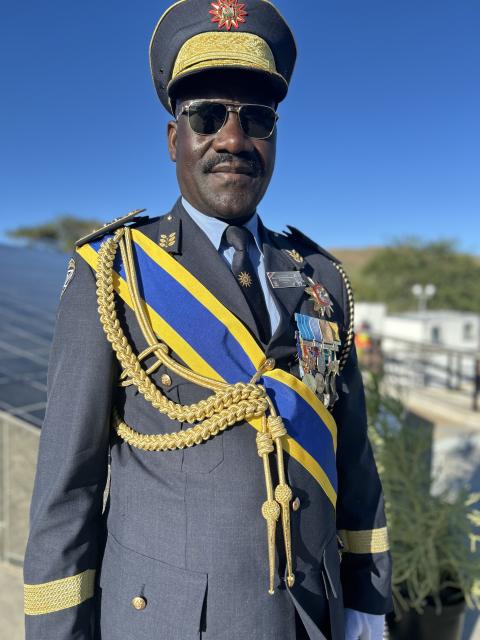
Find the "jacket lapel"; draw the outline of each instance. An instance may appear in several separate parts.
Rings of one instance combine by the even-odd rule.
[[[296,349],[295,338],[295,326],[294,315],[304,296],[304,287],[273,288],[269,282],[271,292],[277,302],[280,313],[280,322],[278,327],[271,339],[267,349],[267,355],[277,360],[292,356]],[[263,248],[265,267],[266,272],[302,271],[301,265],[295,264],[276,241],[274,234],[262,225],[261,232],[263,243]]]

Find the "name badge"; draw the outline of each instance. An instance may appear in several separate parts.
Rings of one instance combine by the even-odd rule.
[[[267,275],[271,284],[274,289],[279,288],[290,288],[305,287],[305,283],[303,277],[301,273],[297,271],[288,271],[284,272],[267,272]]]

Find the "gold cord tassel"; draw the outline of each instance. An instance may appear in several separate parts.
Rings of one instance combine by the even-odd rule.
[[[293,587],[295,580],[293,569],[290,518],[290,503],[293,496],[292,491],[286,481],[283,453],[281,438],[288,434],[284,424],[282,418],[278,416],[269,416],[267,423],[270,433],[275,445],[277,456],[277,466],[279,482],[275,490],[275,498],[281,509],[282,523],[287,565],[287,583],[289,587]]]
[[[274,450],[274,448],[271,436],[267,431],[267,425],[265,417],[263,420],[263,431],[257,434],[256,438],[258,454],[262,459],[263,463],[267,495],[267,499],[262,506],[262,514],[267,524],[267,534],[269,569],[269,594],[274,595],[275,565],[275,548],[276,524],[280,515],[280,505],[275,501],[269,461],[269,456]]]

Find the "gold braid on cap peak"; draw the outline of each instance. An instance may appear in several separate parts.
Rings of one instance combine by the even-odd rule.
[[[262,433],[257,441],[258,453],[263,462],[267,494],[267,499],[262,508],[262,513],[267,522],[267,531],[269,566],[269,593],[274,593],[275,543],[275,527],[281,513],[287,560],[287,584],[292,587],[294,582],[289,513],[292,492],[286,483],[283,459],[282,439],[287,433],[282,420],[277,414],[264,386],[257,384],[263,373],[270,368],[271,361],[267,360],[248,383],[230,384],[203,376],[180,364],[170,356],[168,346],[157,339],[145,309],[145,304],[140,297],[134,259],[131,232],[128,226],[120,229],[103,243],[98,253],[97,284],[97,297],[100,320],[105,333],[123,369],[120,379],[121,386],[134,385],[145,399],[161,413],[174,420],[196,425],[184,430],[166,434],[141,434],[124,422],[115,408],[113,412],[113,426],[120,438],[133,447],[148,451],[164,451],[181,449],[199,444],[219,434],[230,426],[257,418],[262,418]],[[124,333],[117,316],[115,297],[115,281],[118,277],[114,270],[114,261],[119,247],[128,289],[135,315],[148,346],[141,354],[135,354]],[[149,376],[162,365],[190,382],[211,390],[213,394],[206,399],[190,405],[182,405],[169,400],[155,384]],[[270,470],[269,456],[275,449],[277,453],[277,465],[279,484],[274,492]],[[157,361],[146,370],[142,365],[142,361],[153,353]]]
[[[172,73],[171,82],[186,72],[217,66],[223,67],[234,66],[244,67],[248,69],[256,69],[278,75],[273,54],[268,44],[263,38],[251,33],[233,33],[221,32],[207,32],[198,34],[187,40],[181,48],[177,56]]]

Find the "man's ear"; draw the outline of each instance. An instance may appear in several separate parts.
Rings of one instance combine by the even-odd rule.
[[[177,141],[177,123],[174,119],[173,121],[168,121],[167,130],[168,150],[170,157],[173,162],[176,162],[177,153],[176,149]]]

